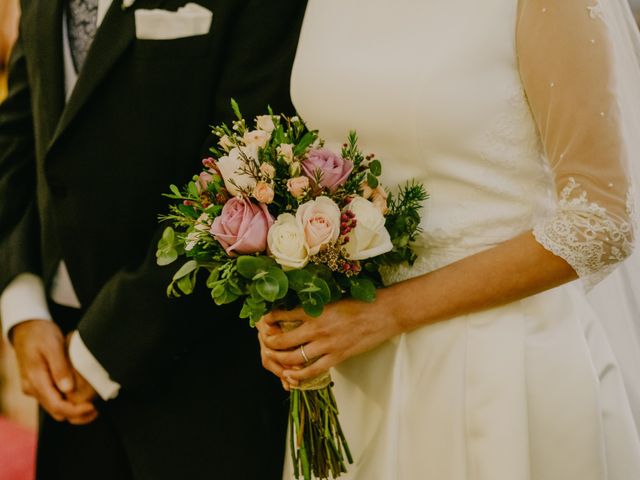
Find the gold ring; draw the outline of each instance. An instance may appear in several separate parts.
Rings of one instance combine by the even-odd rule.
[[[304,347],[303,345],[300,345],[300,352],[305,362],[305,363],[309,363],[309,361],[310,361],[305,352]]]

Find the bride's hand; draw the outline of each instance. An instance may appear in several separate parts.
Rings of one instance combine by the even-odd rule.
[[[282,379],[284,387],[296,386],[300,381],[316,377],[348,358],[372,349],[401,332],[390,304],[390,291],[384,289],[378,291],[378,299],[372,304],[349,299],[340,301],[326,306],[322,315],[316,318],[308,316],[300,308],[289,311],[278,310],[264,316],[257,325],[259,333],[263,366]],[[289,332],[283,332],[278,324],[283,321],[303,321],[302,325]],[[313,362],[307,366],[300,345],[304,346],[304,354]]]

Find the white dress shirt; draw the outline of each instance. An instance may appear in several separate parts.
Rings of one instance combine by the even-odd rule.
[[[45,289],[41,278],[28,272],[17,276],[0,295],[0,315],[2,319],[3,335],[7,338],[10,330],[19,323],[33,319],[52,320],[47,304]],[[101,398],[107,400],[117,397],[121,386],[112,380],[107,372],[88,349],[77,331],[72,333],[69,345],[69,357],[73,366],[94,388]],[[81,307],[64,262],[61,262],[55,275],[49,295],[52,300],[59,305],[75,308]],[[65,96],[68,101],[78,78],[72,59],[67,32],[66,14],[63,14],[63,55],[65,78]],[[113,0],[98,0],[97,23],[99,27]]]

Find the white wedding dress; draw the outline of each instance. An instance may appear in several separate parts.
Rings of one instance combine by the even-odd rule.
[[[345,480],[640,480],[640,444],[626,387],[603,326],[609,320],[606,307],[599,317],[584,294],[630,254],[632,241],[630,165],[638,131],[630,135],[626,108],[616,94],[621,87],[619,58],[612,58],[611,9],[603,2],[616,3],[615,15],[628,15],[616,0],[485,0],[310,0],[292,76],[292,97],[299,114],[333,146],[341,144],[350,129],[356,129],[363,149],[383,159],[383,184],[391,186],[415,179],[425,184],[431,197],[425,204],[417,264],[384,272],[388,284],[426,273],[533,229],[541,245],[570,262],[582,280],[507,305],[445,321],[400,336],[376,349],[341,364],[333,373],[342,423],[355,459]],[[639,375],[640,365],[627,373],[630,382]],[[292,478],[289,458],[284,478]]]

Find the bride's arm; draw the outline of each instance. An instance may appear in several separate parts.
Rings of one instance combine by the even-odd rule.
[[[274,312],[266,316],[258,325],[263,352],[263,365],[269,370],[293,384],[300,380],[314,377],[346,359],[369,350],[398,334],[467,313],[501,305],[542,291],[574,279],[577,275],[567,262],[542,247],[529,232],[490,249],[466,258],[438,270],[394,285],[378,291],[378,299],[372,304],[346,300],[327,306],[322,316],[318,318],[307,317],[301,309]],[[304,320],[304,324],[289,333],[282,333],[275,323],[283,320]],[[300,350],[295,348],[303,344],[309,358],[320,357],[315,363],[301,370],[286,369],[285,365],[300,367],[304,363]]]
[[[468,313],[504,304],[547,290],[580,276],[587,287],[595,283],[631,252],[633,236],[629,198],[630,184],[627,167],[630,158],[640,153],[636,132],[632,131],[627,109],[640,110],[640,105],[625,105],[624,88],[637,80],[640,88],[640,76],[618,40],[606,19],[612,7],[586,0],[564,0],[558,3],[539,0],[520,0],[517,40],[520,74],[556,186],[558,200],[556,213],[538,220],[532,230],[506,242],[430,273],[380,291],[374,305],[347,300],[329,306],[321,317],[312,320],[299,310],[269,314],[259,326],[265,367],[280,376],[298,380],[311,377],[354,355],[364,352],[399,333]],[[301,366],[303,362],[301,350],[285,351],[303,344],[308,357],[319,357],[317,363],[297,371],[282,366]],[[286,319],[305,320],[304,325],[289,333],[280,332],[275,322]]]

